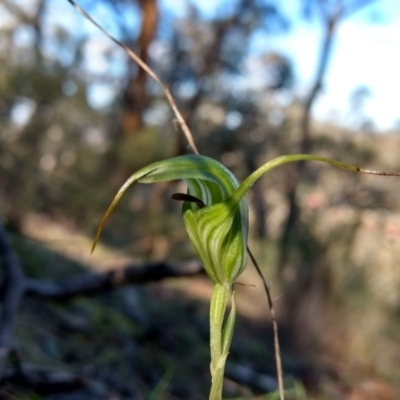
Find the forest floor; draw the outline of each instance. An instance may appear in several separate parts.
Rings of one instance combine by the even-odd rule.
[[[201,399],[207,398],[208,376],[208,304],[212,287],[207,277],[169,279],[159,283],[121,288],[92,297],[78,297],[62,303],[35,299],[26,300],[22,307],[17,334],[17,345],[24,360],[30,364],[53,370],[58,370],[85,377],[88,383],[86,388],[66,394],[48,393],[8,386],[1,390],[3,398],[34,399]],[[373,316],[369,322],[367,312],[354,306],[353,312],[343,317],[342,324],[352,331],[350,336],[334,337],[340,330],[322,333],[325,352],[323,356],[304,358],[294,353],[284,326],[281,327],[283,360],[291,389],[289,399],[375,399],[388,400],[400,398],[400,388],[395,382],[396,371],[390,376],[380,372],[373,362],[387,364],[382,370],[387,371],[399,365],[399,334],[381,331],[388,328],[387,321],[372,331],[370,339],[364,328],[376,323],[376,313],[382,317],[380,309],[369,311]],[[121,268],[138,261],[121,251],[103,245],[90,256],[91,239],[74,227],[61,224],[39,214],[27,214],[22,223],[23,238],[13,235],[14,242],[28,276],[48,279],[82,273],[87,270],[102,271]],[[237,286],[239,317],[229,360],[231,372],[225,382],[226,395],[236,399],[275,398],[262,393],[263,384],[253,382],[270,381],[273,389],[275,383],[272,334],[265,296],[256,273],[249,267],[239,281],[249,286]],[[365,243],[372,253],[378,237],[392,236],[390,246],[398,247],[395,253],[399,257],[400,243],[394,227],[400,228],[398,220],[394,217],[384,223],[376,220],[380,216],[367,213],[360,222],[360,238],[354,240]],[[376,347],[387,353],[376,358],[376,352],[365,350],[380,334],[384,343]],[[253,374],[253,381],[248,385],[234,378],[241,375]],[[337,222],[347,210],[329,210],[329,214]],[[279,310],[279,285],[272,281]],[[358,313],[359,323],[354,324],[354,312]],[[358,250],[355,244],[353,252],[356,258]],[[389,290],[385,290],[385,297],[390,296]],[[343,220],[350,221],[347,214]]]

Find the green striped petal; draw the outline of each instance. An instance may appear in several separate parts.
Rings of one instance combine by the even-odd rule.
[[[209,276],[215,283],[219,283],[226,287],[230,287],[235,280],[243,271],[247,263],[247,254],[246,250],[248,234],[247,219],[243,217],[238,206],[232,206],[225,202],[216,204],[194,211],[188,208],[183,214],[186,227],[192,243]],[[242,221],[246,222],[245,226]]]

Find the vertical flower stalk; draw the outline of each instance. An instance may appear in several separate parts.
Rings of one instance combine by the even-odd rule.
[[[236,298],[234,289],[229,289],[219,284],[215,284],[213,290],[210,307],[210,339],[211,361],[210,368],[212,381],[209,399],[212,400],[217,399],[221,399],[225,366],[232,339],[236,315]],[[225,322],[223,323],[225,316],[229,297],[231,297],[231,309]]]

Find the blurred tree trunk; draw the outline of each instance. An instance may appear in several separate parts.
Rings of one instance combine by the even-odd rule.
[[[148,102],[148,98],[146,90],[147,74],[142,68],[139,68],[130,60],[130,77],[124,93],[124,112],[122,120],[122,128],[125,133],[131,133],[141,128],[143,121],[143,114]],[[147,63],[148,59],[149,47],[157,29],[158,9],[157,0],[139,0],[142,16],[142,20],[140,34],[138,40],[138,53],[140,58]],[[136,74],[133,73],[136,69]]]
[[[316,76],[315,76],[313,85],[304,102],[304,107],[301,124],[301,140],[300,149],[302,153],[310,153],[312,150],[312,145],[310,137],[310,123],[312,108],[318,95],[323,87],[323,83],[325,78],[332,50],[332,45],[337,27],[342,15],[343,10],[339,8],[336,12],[328,16],[324,22],[324,35],[320,52]]]
[[[313,346],[314,350],[322,330],[324,317],[324,304],[328,296],[331,278],[330,268],[323,259],[324,255],[317,238],[312,235],[307,226],[301,222],[300,217],[301,211],[297,196],[298,184],[307,178],[307,170],[305,162],[296,164],[288,181],[286,194],[289,210],[280,241],[280,252],[278,264],[278,270],[285,289],[285,316],[288,324],[295,333],[296,341],[295,345],[300,352],[307,351],[308,346]],[[312,109],[323,86],[332,52],[332,46],[339,24],[343,19],[371,2],[370,0],[353,1],[339,0],[335,2],[305,0],[306,6],[316,6],[320,15],[324,29],[324,33],[318,60],[316,74],[310,90],[304,101],[300,124],[300,133],[299,152],[304,153],[312,153],[311,127]]]
[[[280,15],[273,6],[268,11],[271,15],[265,13],[262,6],[253,0],[242,0],[237,3],[235,10],[231,11],[229,15],[214,19],[210,28],[213,30],[212,39],[203,53],[203,61],[200,67],[196,72],[196,89],[192,97],[185,105],[184,119],[192,130],[193,119],[197,109],[207,94],[206,82],[208,78],[221,68],[224,47],[230,34],[235,31],[240,32],[244,37],[248,38],[256,24],[260,23],[258,20],[264,12],[264,18],[280,18]],[[183,135],[179,135],[176,151],[177,155],[186,153],[187,149],[186,140]],[[175,58],[178,64],[184,61],[186,49],[182,51],[177,45]],[[170,81],[175,82],[173,70]]]
[[[311,131],[310,126],[312,109],[316,99],[322,88],[327,70],[333,42],[336,29],[343,11],[341,9],[336,11],[333,15],[328,15],[324,22],[324,35],[318,61],[317,71],[311,88],[303,103],[303,109],[301,119],[300,143],[299,147],[301,153],[312,153],[313,149],[312,142],[310,137]],[[290,253],[290,240],[291,232],[299,219],[299,206],[296,199],[296,194],[298,183],[306,175],[305,162],[296,163],[296,168],[293,172],[293,176],[289,180],[287,195],[289,206],[289,212],[283,232],[281,240],[281,255],[280,266],[283,267],[286,262],[287,255]]]

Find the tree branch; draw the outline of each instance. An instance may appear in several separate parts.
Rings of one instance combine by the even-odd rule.
[[[301,142],[300,147],[302,153],[310,153],[312,149],[310,138],[310,121],[312,108],[319,93],[323,86],[323,82],[326,74],[336,28],[342,16],[342,10],[338,10],[337,12],[327,16],[324,22],[324,34],[316,73],[312,87],[304,103],[304,107],[301,125]]]
[[[122,269],[108,271],[103,273],[90,273],[82,274],[54,281],[48,281],[33,279],[26,279],[26,295],[36,297],[61,301],[69,299],[75,296],[89,296],[130,284],[140,284],[159,281],[168,278],[190,277],[204,274],[204,270],[201,264],[197,261],[188,261],[176,265],[172,265],[165,262],[140,264],[128,266]]]

